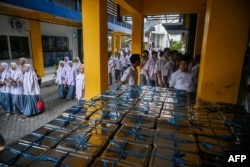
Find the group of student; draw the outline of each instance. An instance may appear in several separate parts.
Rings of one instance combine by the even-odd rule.
[[[125,54],[121,53],[116,53],[114,57],[109,56],[108,68],[110,84],[112,84],[112,69],[114,69],[115,75],[115,80],[129,85],[136,85],[138,82],[138,74],[136,70],[139,65],[140,69],[140,85],[155,86],[168,88],[171,87],[178,89],[187,91],[192,99],[194,99],[197,85],[199,71],[200,61],[200,55],[196,55],[194,58],[194,61],[190,61],[192,57],[190,54],[182,54],[175,50],[171,50],[170,48],[166,48],[160,52],[153,51],[149,52],[148,50],[143,50],[141,57],[139,53],[130,55],[129,53]],[[126,67],[123,62],[128,62],[128,59],[130,64],[127,63]],[[126,68],[120,68],[124,67]],[[121,76],[121,78],[118,77]]]
[[[23,114],[23,118],[30,116],[35,115],[41,112],[37,107],[37,102],[42,99],[39,96],[40,92],[40,88],[37,75],[32,65],[28,63],[26,58],[19,58],[18,64],[15,62],[8,63],[2,62],[0,64],[0,104],[6,113],[6,117],[15,114]]]
[[[73,62],[67,57],[64,57],[64,60],[60,61],[59,62],[56,75],[55,83],[59,84],[58,85],[58,97],[63,99],[64,97],[68,101],[72,100],[76,97],[78,101],[84,99],[85,82],[84,67],[79,58],[80,57],[76,57]]]

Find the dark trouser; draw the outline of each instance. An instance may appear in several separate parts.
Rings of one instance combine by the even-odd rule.
[[[67,94],[66,99],[69,100],[73,100],[75,95],[75,86],[73,85],[67,85]]]
[[[116,68],[115,73],[115,77],[116,81],[120,81],[121,77],[120,79],[121,71],[122,70],[117,70]]]
[[[147,85],[150,86],[155,86],[155,81],[150,79],[147,80]]]
[[[140,74],[140,85],[142,86],[146,86],[147,84],[146,76],[144,74]]]
[[[112,84],[112,73],[113,72],[109,73],[109,82],[111,86]]]
[[[163,76],[164,87],[167,88],[169,87],[168,78],[168,76]]]

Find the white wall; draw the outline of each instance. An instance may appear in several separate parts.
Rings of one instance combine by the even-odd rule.
[[[78,55],[78,38],[73,38],[72,35],[74,33],[78,34],[77,33],[77,28],[69,26],[59,25],[49,23],[41,22],[41,34],[44,35],[51,36],[55,36],[68,37],[69,43],[69,50],[73,52],[73,57],[77,57]]]

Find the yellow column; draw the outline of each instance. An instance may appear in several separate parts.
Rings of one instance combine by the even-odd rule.
[[[141,55],[143,46],[143,32],[144,26],[143,28],[144,22],[143,15],[141,14],[133,14],[132,16],[133,20],[132,29],[132,47],[131,52],[132,54],[136,54],[137,53]],[[140,74],[140,67],[138,67],[138,74]],[[140,77],[138,77],[138,85],[140,82]]]
[[[143,46],[143,26],[144,22],[143,15],[141,14],[133,14],[132,16],[133,20],[132,29],[132,55],[133,53],[137,53],[141,54]]]
[[[116,35],[116,47],[117,51],[120,51],[121,47],[121,35],[117,34]]]
[[[244,55],[246,48],[249,25],[249,4],[248,0],[234,1],[236,0],[208,0],[205,21],[203,41],[202,47],[200,71],[197,98],[203,100],[213,102],[219,102],[236,103],[240,81]]]
[[[82,3],[83,29],[84,51],[85,73],[85,99],[89,99],[99,94],[107,89],[108,85],[108,74],[107,65],[108,61],[107,38],[107,0],[83,0]]]
[[[35,68],[40,76],[44,76],[44,63],[43,59],[42,44],[41,34],[40,23],[39,21],[30,20],[30,26],[31,42],[32,54],[34,70]]]
[[[114,33],[112,33],[111,43],[112,51],[112,56],[116,55],[115,54],[116,49],[114,48],[116,48],[115,37]]]

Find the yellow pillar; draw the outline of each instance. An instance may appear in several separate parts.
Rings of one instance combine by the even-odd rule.
[[[197,98],[203,100],[213,102],[219,102],[236,103],[240,81],[244,55],[246,49],[249,26],[249,4],[248,0],[234,1],[236,0],[208,0],[206,13],[201,58],[199,82],[197,93]]]
[[[143,28],[144,22],[143,15],[141,14],[133,14],[132,16],[133,20],[132,29],[132,45],[131,54],[135,54],[137,53],[141,55],[143,46],[143,32],[144,26]],[[138,67],[138,74],[140,74],[140,67]],[[138,77],[138,85],[140,82],[140,77]]]
[[[84,51],[85,73],[85,98],[90,99],[95,96],[106,90],[108,86],[108,74],[107,65],[108,61],[107,38],[107,0],[83,0],[82,3],[83,29]]]
[[[112,56],[116,55],[115,54],[116,48],[115,50],[116,46],[115,41],[115,37],[114,33],[112,33],[111,44],[112,52]]]
[[[120,51],[121,47],[121,35],[117,34],[116,35],[116,50],[119,51]]]
[[[35,68],[40,76],[44,76],[44,63],[43,59],[42,42],[41,35],[40,22],[38,21],[30,20],[30,26],[31,42],[32,54],[34,70]]]
[[[143,46],[143,26],[144,22],[143,15],[141,14],[133,14],[132,16],[133,20],[132,29],[132,55],[133,53],[137,53],[141,54]]]

